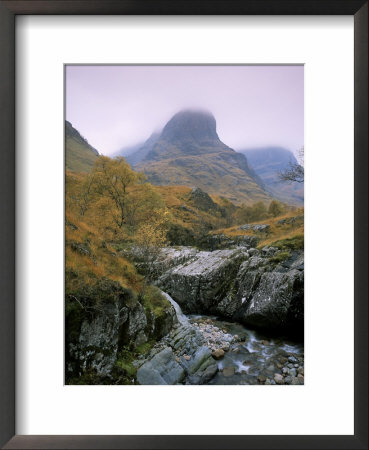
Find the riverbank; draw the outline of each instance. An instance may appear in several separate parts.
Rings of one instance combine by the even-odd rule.
[[[134,362],[137,372],[137,379],[140,384],[166,384],[273,385],[280,385],[284,384],[297,385],[304,385],[304,361],[303,344],[291,341],[285,338],[267,337],[238,323],[221,320],[213,316],[199,315],[185,316],[180,307],[169,295],[165,294],[174,307],[179,322],[170,333],[154,346],[149,355],[141,357]]]

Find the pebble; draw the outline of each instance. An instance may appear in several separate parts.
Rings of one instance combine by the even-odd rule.
[[[280,374],[276,373],[274,375],[274,381],[278,384],[282,384],[284,383],[283,378],[284,377]]]
[[[229,342],[224,343],[221,348],[221,349],[225,351],[229,351],[230,347],[230,346]]]
[[[185,355],[183,356],[185,360],[189,361],[191,358],[191,356],[189,355]]]
[[[212,352],[212,354],[213,358],[217,360],[222,358],[223,357],[225,353],[223,349],[222,349],[219,348]]]
[[[289,356],[288,359],[288,360],[290,363],[294,363],[294,364],[299,362],[297,358],[293,356]]]
[[[228,377],[233,376],[235,373],[235,368],[233,367],[225,367],[222,372],[223,374],[223,376]]]

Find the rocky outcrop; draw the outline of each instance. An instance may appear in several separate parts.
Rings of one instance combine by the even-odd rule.
[[[241,265],[235,281],[236,292],[234,301],[242,303],[235,313],[233,318],[246,324],[269,329],[283,329],[287,331],[303,331],[304,307],[304,287],[303,254],[292,255],[281,263],[275,265],[272,260],[279,252],[272,256],[260,254],[251,257]]]
[[[146,310],[130,291],[122,287],[119,283],[102,278],[95,286],[85,286],[81,292],[67,293],[66,298],[66,345],[66,381],[70,382],[76,377],[80,377],[87,374],[98,383],[105,378],[109,378],[117,360],[117,354],[123,346],[134,348],[152,339],[159,339],[168,333],[177,320],[174,308],[170,304],[157,316],[150,310]]]
[[[140,367],[137,373],[137,379],[140,384],[147,385],[153,385],[178,384],[185,378],[185,370],[176,362],[173,351],[170,347],[166,347],[147,362]]]
[[[176,261],[181,261],[181,250],[186,255],[185,260],[176,264],[171,264],[168,252],[166,265],[163,261],[161,268],[163,272],[157,282],[162,289],[170,294],[186,313],[195,313],[214,314],[260,328],[273,329],[296,332],[303,332],[304,304],[304,260],[302,251],[282,251],[272,247],[265,247],[261,250],[244,247],[238,247],[210,252],[201,251],[191,252],[188,248],[176,251]]]
[[[134,363],[137,368],[137,381],[141,384],[147,385],[182,384],[205,384],[215,375],[218,369],[202,334],[191,323],[178,323],[172,331],[155,346],[147,357],[139,359]]]
[[[225,212],[223,208],[222,208],[216,203],[212,200],[208,193],[204,192],[201,188],[195,187],[190,191],[190,200],[197,209],[208,212],[211,211],[219,212],[222,216]]]
[[[239,230],[245,230],[243,231],[251,230],[257,232],[264,232],[268,233],[270,229],[270,225],[268,224],[246,224],[238,227]]]
[[[213,251],[219,249],[224,249],[240,247],[248,248],[255,247],[259,240],[256,236],[244,235],[237,235],[230,237],[223,234],[216,234],[210,235],[202,237],[200,244],[202,249],[207,250]]]
[[[211,252],[200,251],[195,254],[193,258],[166,271],[158,280],[158,284],[163,290],[171,295],[175,301],[179,303],[185,313],[219,313],[218,304],[227,296],[232,280],[236,278],[239,266],[248,256],[245,250],[241,249],[218,250]]]

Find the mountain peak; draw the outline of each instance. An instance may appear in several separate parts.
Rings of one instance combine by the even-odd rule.
[[[179,112],[173,116],[165,126],[160,137],[167,141],[176,142],[193,141],[200,145],[204,145],[220,140],[216,132],[216,121],[212,113],[208,111],[199,109],[187,109]]]

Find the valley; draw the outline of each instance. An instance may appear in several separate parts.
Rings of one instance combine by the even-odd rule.
[[[265,156],[265,168],[250,163],[251,157],[233,150],[218,139],[215,119],[211,113],[191,110],[178,113],[143,146],[138,145],[126,159],[120,155],[113,158],[100,155],[70,123],[66,122],[65,243],[65,364],[66,384],[218,384],[299,385],[304,383],[304,229],[303,186],[277,188],[275,170],[283,170],[289,160],[284,151],[280,165]]]

